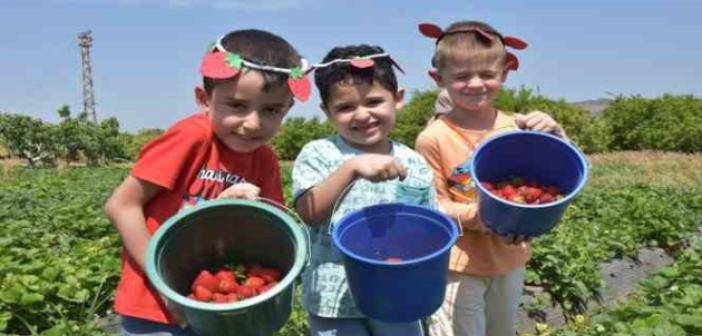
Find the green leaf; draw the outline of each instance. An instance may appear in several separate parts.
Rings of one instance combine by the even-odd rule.
[[[297,80],[301,79],[304,75],[303,69],[299,67],[295,67],[291,69],[290,70],[290,76],[293,80]]]
[[[231,53],[232,52],[227,52],[227,57],[226,55],[225,61],[231,68],[236,69],[241,69],[243,64],[243,60],[239,54]]]
[[[9,312],[0,312],[0,331],[2,331],[6,330],[9,321],[12,317],[12,314]]]
[[[40,294],[36,293],[24,293],[21,297],[20,301],[19,303],[23,305],[29,305],[36,302],[40,302],[44,300],[44,296]]]

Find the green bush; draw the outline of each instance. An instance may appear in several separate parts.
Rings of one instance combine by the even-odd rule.
[[[495,100],[495,105],[498,109],[526,114],[527,113],[537,110],[544,112],[552,116],[557,122],[563,126],[569,138],[579,145],[585,152],[590,153],[606,151],[609,146],[609,130],[606,125],[599,121],[594,117],[589,115],[587,111],[569,103],[563,100],[553,100],[537,94],[531,89],[523,87],[517,90],[513,89],[503,89],[498,95]]]
[[[398,114],[395,128],[391,134],[391,138],[411,147],[414,147],[415,141],[420,132],[424,129],[429,119],[433,116],[434,110],[434,106],[437,95],[437,90],[429,91],[416,91],[411,99]]]
[[[156,137],[160,135],[164,132],[162,129],[152,128],[143,129],[134,134],[128,133],[124,133],[120,134],[119,139],[120,146],[121,146],[127,159],[133,161],[137,159],[140,152],[143,146]]]
[[[316,117],[308,120],[302,117],[293,117],[286,120],[282,126],[279,132],[273,139],[272,144],[278,155],[279,159],[284,160],[294,160],[299,152],[305,144],[313,140],[326,137],[333,133],[333,127],[327,122],[320,122]]]
[[[643,149],[692,152],[702,150],[702,100],[689,95],[684,96],[664,95],[659,98],[649,99],[638,96],[624,97],[620,95],[603,113],[602,118],[611,129],[612,149],[617,150],[639,150]]]

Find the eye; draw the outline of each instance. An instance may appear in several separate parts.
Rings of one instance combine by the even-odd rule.
[[[242,112],[247,110],[248,108],[248,106],[246,104],[238,102],[233,102],[226,105],[231,110],[235,112]]]
[[[386,101],[382,98],[372,98],[367,101],[367,105],[370,107],[374,107],[382,104]]]
[[[497,74],[494,72],[484,72],[480,74],[480,77],[484,79],[493,79],[497,77]]]
[[[342,113],[347,112],[351,112],[355,110],[355,106],[351,104],[345,104],[336,107],[336,112],[340,112]]]

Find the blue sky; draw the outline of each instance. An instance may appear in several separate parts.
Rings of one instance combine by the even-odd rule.
[[[611,0],[569,1],[480,1],[260,0],[256,1],[220,0],[0,0],[0,111],[27,114],[53,122],[59,120],[55,110],[67,103],[75,114],[82,110],[80,57],[76,34],[91,28],[95,42],[91,51],[98,117],[116,116],[124,129],[131,131],[149,127],[166,128],[175,121],[196,111],[191,88],[200,82],[197,69],[203,52],[209,42],[227,31],[245,28],[267,29],[286,38],[312,62],[318,62],[332,46],[362,43],[380,44],[397,59],[408,73],[398,80],[408,91],[429,89],[434,86],[426,74],[434,43],[418,34],[416,25],[421,22],[434,22],[444,27],[455,20],[474,19],[486,21],[505,34],[521,37],[531,45],[518,53],[522,67],[508,79],[507,87],[525,86],[539,89],[546,96],[574,101],[632,94],[654,97],[665,93],[702,95],[702,27],[699,16],[702,11],[702,1],[615,1]],[[318,110],[319,101],[315,92],[307,104],[297,104],[290,113],[294,116],[323,116]]]

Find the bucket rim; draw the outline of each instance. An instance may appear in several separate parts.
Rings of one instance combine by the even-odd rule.
[[[228,312],[235,309],[247,308],[257,305],[270,299],[289,289],[291,285],[294,285],[297,278],[301,273],[306,263],[307,244],[299,224],[292,216],[278,208],[264,202],[241,199],[219,199],[206,201],[191,208],[185,209],[167,219],[150,238],[147,246],[146,261],[146,274],[152,286],[162,295],[181,306],[196,309],[218,312]],[[291,268],[287,273],[276,285],[266,292],[244,300],[231,303],[214,303],[202,302],[190,299],[178,293],[165,283],[157,271],[157,266],[155,258],[158,247],[157,243],[170,233],[180,220],[196,213],[207,209],[227,206],[251,207],[266,211],[283,219],[291,229],[297,248],[295,252],[295,260]]]
[[[446,215],[440,211],[420,206],[398,202],[392,202],[373,205],[362,208],[349,213],[343,216],[338,222],[340,222],[345,218],[359,216],[361,212],[369,208],[392,207],[402,207],[411,208],[422,212],[426,214],[430,213],[438,215],[441,219],[449,223],[449,240],[444,246],[428,255],[419,258],[390,263],[374,259],[363,257],[351,251],[342,245],[340,241],[341,225],[334,225],[332,231],[332,236],[335,246],[346,256],[359,261],[375,265],[388,267],[407,266],[418,264],[430,259],[434,258],[439,255],[445,253],[454,246],[458,238],[458,230],[455,222]]]
[[[475,182],[475,186],[483,193],[489,195],[490,198],[502,204],[524,209],[535,209],[548,208],[570,202],[585,186],[589,177],[589,164],[583,152],[576,146],[570,142],[559,137],[548,133],[537,131],[523,130],[512,131],[504,132],[490,137],[480,144],[473,153],[471,157],[470,170],[472,180]],[[505,200],[495,196],[481,185],[479,178],[477,178],[475,157],[488,145],[494,141],[513,136],[521,136],[521,135],[545,137],[558,142],[564,145],[569,149],[576,153],[578,160],[583,168],[583,172],[582,177],[577,186],[569,193],[560,199],[550,203],[534,205],[522,204]]]

